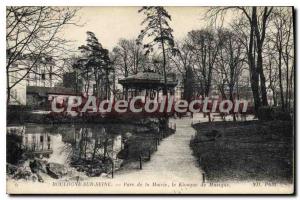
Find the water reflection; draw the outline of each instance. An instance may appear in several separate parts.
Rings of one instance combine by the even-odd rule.
[[[24,151],[23,155],[15,158],[11,155],[8,155],[13,164],[23,162],[27,159],[38,158],[51,162],[67,165],[75,168],[79,171],[85,172],[89,176],[98,176],[102,173],[109,173],[113,170],[118,169],[122,165],[123,161],[136,160],[142,155],[150,155],[156,148],[157,133],[155,131],[141,127],[131,127],[119,125],[61,125],[57,126],[51,125],[29,125],[22,126],[15,126],[7,127],[8,142],[21,147],[19,151]],[[20,140],[12,139],[19,136]]]
[[[49,157],[49,155],[53,153],[53,151],[51,143],[51,136],[47,133],[40,133],[32,134],[34,133],[23,134],[23,144],[25,149],[28,154],[36,154],[34,155]]]

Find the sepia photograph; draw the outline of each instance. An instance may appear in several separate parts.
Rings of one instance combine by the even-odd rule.
[[[295,7],[251,6],[97,6],[19,6],[6,5],[6,67],[5,82],[6,96],[3,100],[6,105],[6,194],[208,194],[281,194],[290,195],[295,193],[295,176],[296,54],[296,17]]]

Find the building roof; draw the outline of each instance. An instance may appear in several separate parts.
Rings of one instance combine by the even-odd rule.
[[[49,94],[69,95],[77,95],[75,91],[71,88],[59,87],[49,87],[31,86],[27,86],[26,89],[26,93],[29,94],[39,94],[41,96],[47,96]]]
[[[161,75],[155,72],[151,71],[143,71],[145,72],[140,72],[136,74],[132,75],[129,76],[119,80],[119,83],[123,85],[124,86],[130,87],[149,88],[155,88],[164,86],[164,77]],[[167,76],[167,86],[170,87],[175,87],[178,83],[178,82],[175,75],[170,74],[168,75]]]

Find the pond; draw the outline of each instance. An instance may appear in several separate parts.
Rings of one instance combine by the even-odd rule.
[[[36,160],[48,163],[53,163],[75,169],[76,171],[85,173],[88,176],[99,176],[104,173],[109,175],[113,171],[121,168],[126,163],[132,161],[136,161],[141,157],[146,157],[151,155],[157,148],[158,139],[161,138],[159,130],[143,126],[123,124],[107,124],[103,125],[87,124],[64,124],[60,125],[34,124],[7,126],[7,162],[16,166],[21,166],[29,163],[31,171],[35,171],[31,167],[36,165]]]

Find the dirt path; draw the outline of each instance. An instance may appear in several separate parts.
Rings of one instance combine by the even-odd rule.
[[[192,182],[196,183],[201,183],[202,179],[202,174],[200,168],[196,166],[197,164],[191,150],[189,146],[190,139],[194,135],[195,131],[191,126],[192,119],[188,118],[184,118],[180,119],[171,119],[170,122],[172,123],[176,123],[176,133],[162,140],[158,147],[158,151],[153,154],[150,161],[143,163],[143,169],[135,171],[127,172],[120,174],[116,174],[116,179],[121,179],[126,180],[127,178],[133,180],[134,178],[138,179],[143,178],[141,179],[162,180]]]

